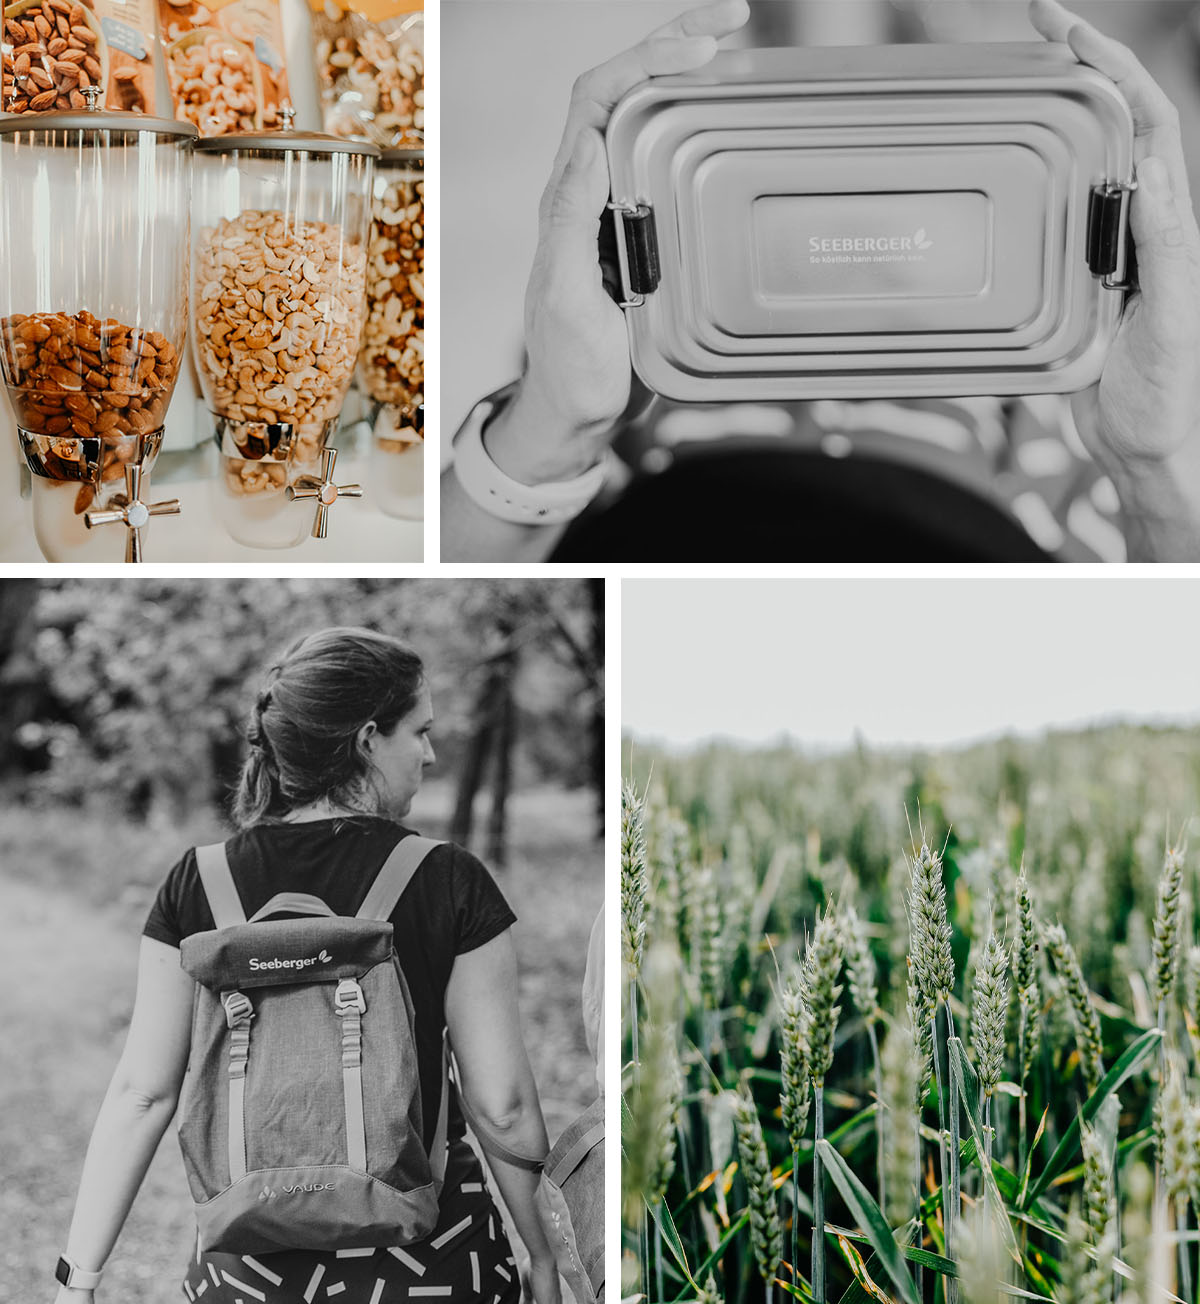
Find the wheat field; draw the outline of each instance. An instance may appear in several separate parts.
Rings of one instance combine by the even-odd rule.
[[[692,1300],[983,1303],[1023,1299],[1088,1304],[1196,1301],[1200,1144],[1200,952],[1189,816],[1200,811],[1200,732],[1116,726],[930,753],[857,749],[813,758],[787,746],[753,751],[714,744],[682,755],[628,742],[622,807],[623,1103],[623,1295],[659,1304]]]

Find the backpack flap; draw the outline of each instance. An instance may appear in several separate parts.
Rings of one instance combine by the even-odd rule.
[[[184,939],[180,947],[182,967],[198,982],[215,992],[314,982],[336,982],[345,978],[356,978],[390,959],[393,927],[381,921],[336,917],[283,919],[241,924],[194,934]]]

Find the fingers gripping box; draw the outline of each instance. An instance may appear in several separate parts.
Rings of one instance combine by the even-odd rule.
[[[1132,178],[1133,118],[1117,87],[1060,46],[1047,44],[762,49],[721,54],[701,72],[652,79],[619,102],[607,131],[613,213],[633,364],[649,388],[677,400],[712,401],[831,397],[1002,394],[1075,391],[1096,380],[1120,319],[1132,258],[1126,226]]]

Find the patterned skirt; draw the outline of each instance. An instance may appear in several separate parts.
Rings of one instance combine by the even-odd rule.
[[[198,1251],[188,1268],[182,1289],[191,1304],[408,1304],[518,1304],[521,1285],[503,1223],[493,1202],[476,1155],[464,1139],[451,1144],[437,1227],[427,1240],[405,1246],[334,1251],[291,1250],[254,1256]]]

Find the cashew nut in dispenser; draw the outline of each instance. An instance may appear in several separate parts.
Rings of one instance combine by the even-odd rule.
[[[334,430],[354,371],[366,310],[367,235],[374,164],[379,152],[373,146],[285,130],[281,132],[232,134],[199,141],[196,164],[196,218],[192,292],[193,344],[204,395],[214,415],[221,460],[216,509],[232,537],[250,546],[274,548],[297,546],[312,528],[312,512],[288,490],[311,485]],[[231,168],[237,170],[237,187],[228,185]]]

